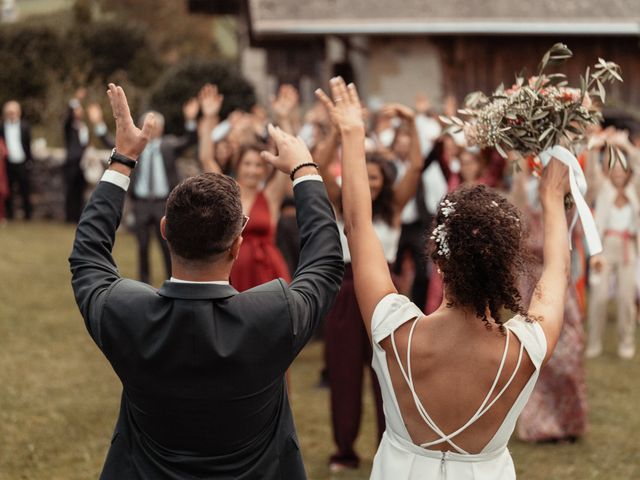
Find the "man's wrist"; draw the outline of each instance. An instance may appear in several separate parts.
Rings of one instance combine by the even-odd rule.
[[[305,166],[300,168],[293,174],[292,179],[295,180],[301,177],[309,175],[318,175],[318,169],[312,166]]]
[[[112,162],[109,166],[108,170],[112,170],[129,177],[131,175],[132,169],[125,165],[121,163]]]
[[[127,149],[123,147],[119,149],[116,145],[115,149],[117,153],[125,157],[130,160],[137,161],[139,156],[139,152],[134,152]]]

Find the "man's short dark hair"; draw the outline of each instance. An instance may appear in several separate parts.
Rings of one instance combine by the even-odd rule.
[[[184,259],[195,261],[208,261],[230,248],[234,240],[241,232],[243,217],[239,186],[231,177],[215,173],[204,173],[199,175],[185,179],[170,193],[166,206],[166,236],[171,252]]]

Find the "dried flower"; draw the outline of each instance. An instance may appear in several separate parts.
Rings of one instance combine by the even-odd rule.
[[[568,87],[567,77],[563,73],[544,74],[547,65],[558,64],[572,57],[572,53],[565,45],[558,43],[545,53],[538,69],[538,74],[527,79],[517,76],[516,83],[507,89],[501,84],[489,98],[483,92],[473,92],[465,98],[465,108],[459,111],[465,120],[455,116],[439,118],[454,131],[463,131],[469,145],[494,148],[506,159],[508,151],[515,151],[524,156],[538,154],[554,145],[565,143],[572,147],[585,138],[587,126],[601,123],[602,115],[592,102],[592,96],[597,96],[604,104],[606,96],[604,84],[622,80],[619,65],[599,58],[593,69],[587,68],[579,88]],[[626,168],[625,157],[614,151],[614,162],[617,157]]]
[[[434,240],[438,247],[438,254],[447,258],[450,258],[450,250],[448,244],[448,237],[445,224],[447,219],[453,214],[455,213],[455,207],[456,203],[446,199],[440,203],[440,210],[445,219],[442,223],[436,226],[431,235],[431,239]]]

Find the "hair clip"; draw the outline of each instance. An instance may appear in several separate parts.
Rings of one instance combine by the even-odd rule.
[[[435,241],[438,247],[438,255],[448,258],[450,257],[450,250],[448,245],[447,234],[444,224],[440,224],[434,229],[430,238]]]

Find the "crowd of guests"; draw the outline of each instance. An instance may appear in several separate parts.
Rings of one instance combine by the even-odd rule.
[[[360,428],[364,371],[370,371],[376,406],[378,436],[385,430],[380,387],[371,367],[372,350],[355,297],[349,250],[342,221],[340,136],[321,102],[316,103],[303,114],[296,88],[283,84],[267,108],[257,104],[250,112],[236,111],[224,119],[219,117],[224,98],[214,85],[205,85],[196,97],[183,104],[184,132],[181,136],[165,134],[162,112],[154,112],[155,127],[132,178],[129,198],[139,250],[139,279],[150,281],[149,244],[154,235],[162,247],[167,277],[171,275],[169,251],[159,229],[167,198],[179,180],[176,161],[191,150],[202,171],[219,172],[235,177],[240,189],[245,222],[240,253],[231,273],[231,284],[241,292],[276,278],[290,279],[297,266],[298,237],[291,186],[286,174],[272,169],[259,152],[274,148],[267,126],[270,121],[283,131],[301,137],[309,148],[321,174],[338,219],[344,253],[345,277],[335,304],[319,330],[325,342],[325,368],[322,373],[330,392],[335,451],[329,460],[333,471],[359,467],[359,458],[354,446]],[[455,99],[447,98],[442,109],[432,107],[424,95],[418,95],[414,105],[389,104],[375,110],[364,107],[362,113],[368,127],[366,138],[366,164],[372,201],[373,225],[397,287],[428,315],[442,302],[442,282],[438,271],[426,256],[426,239],[443,196],[459,187],[482,184],[497,190],[519,207],[528,224],[531,255],[531,276],[522,279],[521,292],[526,302],[530,299],[542,262],[541,209],[533,163],[517,158],[518,168],[494,151],[467,146],[463,135],[445,131],[438,114],[455,114]],[[577,153],[589,181],[589,197],[604,246],[604,253],[589,258],[582,245],[579,231],[573,232],[572,279],[566,304],[564,328],[555,352],[520,419],[517,434],[526,441],[573,441],[585,433],[587,418],[584,357],[600,356],[613,278],[617,302],[618,354],[623,360],[634,357],[638,283],[638,224],[640,217],[637,147],[627,131],[595,128]],[[92,137],[108,148],[115,146],[98,104],[85,105],[86,91],[80,88],[70,102],[63,128],[67,154],[64,169],[66,192],[65,214],[67,222],[78,222],[88,188],[81,168],[83,155]],[[26,219],[33,217],[28,176],[33,166],[30,127],[21,117],[20,104],[12,100],[3,106],[3,124],[0,133],[0,218],[14,219],[18,196]],[[630,167],[609,166],[607,144],[615,144],[626,152]],[[585,318],[588,325],[588,343],[584,329]]]

